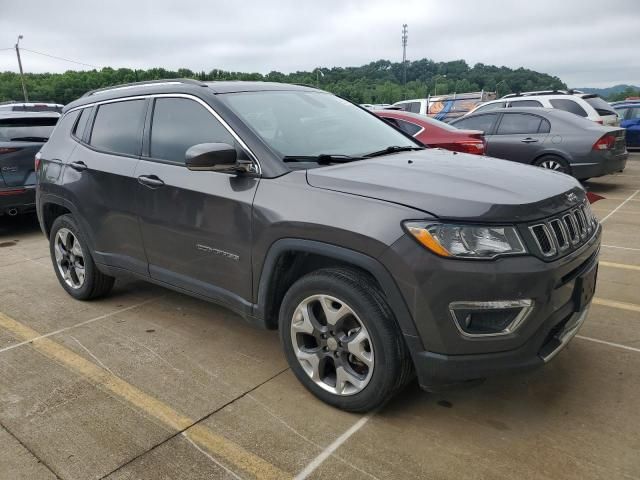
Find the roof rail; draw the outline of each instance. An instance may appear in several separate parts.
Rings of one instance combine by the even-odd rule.
[[[154,80],[121,84],[92,90],[84,94],[83,97],[87,97],[93,95],[107,92],[140,87],[164,85],[179,84],[190,84],[200,86],[207,86],[205,83],[198,80],[183,78],[177,78],[175,79],[168,79]]]

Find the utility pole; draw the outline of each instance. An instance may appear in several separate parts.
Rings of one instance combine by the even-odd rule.
[[[403,69],[403,88],[405,88],[406,82],[406,51],[408,36],[408,24],[403,24],[402,27],[402,37],[403,55],[402,59]]]
[[[27,92],[22,65],[21,60],[19,48],[19,41],[24,37],[21,35],[19,35],[16,44],[15,43],[15,48],[17,56],[19,68],[21,80],[23,92],[25,102],[28,102],[28,97]]]

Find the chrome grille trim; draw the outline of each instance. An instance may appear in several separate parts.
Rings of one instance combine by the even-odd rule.
[[[539,251],[545,257],[550,258],[576,248],[585,243],[596,231],[598,222],[590,207],[586,202],[565,213],[548,219],[542,222],[529,226],[528,228]]]

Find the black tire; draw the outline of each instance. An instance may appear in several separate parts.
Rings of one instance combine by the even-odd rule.
[[[534,161],[533,165],[544,168],[563,173],[570,175],[572,174],[570,165],[567,161],[560,157],[555,155],[544,155]]]
[[[352,412],[366,412],[380,407],[390,400],[412,378],[413,366],[400,329],[382,294],[378,290],[371,277],[355,269],[343,268],[326,268],[309,273],[293,284],[284,297],[279,314],[279,328],[281,341],[289,365],[300,382],[311,392],[325,402],[340,409]],[[374,355],[372,371],[367,384],[356,393],[341,395],[327,391],[313,381],[299,361],[294,350],[291,329],[295,311],[303,301],[315,295],[327,295],[341,300],[352,310],[366,329],[372,344]]]
[[[97,298],[108,294],[111,290],[115,281],[114,277],[106,275],[99,271],[94,262],[84,235],[77,225],[72,216],[67,214],[59,216],[54,222],[51,229],[49,241],[50,247],[50,253],[55,273],[61,285],[67,292],[71,296],[79,300],[88,300]],[[83,253],[82,257],[84,266],[84,279],[81,285],[77,288],[68,285],[60,269],[56,260],[55,243],[58,233],[61,229],[66,229],[71,232],[79,242],[81,248]]]

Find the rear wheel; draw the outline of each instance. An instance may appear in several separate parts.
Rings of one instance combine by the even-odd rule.
[[[563,158],[556,156],[550,155],[546,155],[541,157],[534,162],[534,165],[547,169],[557,171],[562,173],[571,174],[571,169],[569,164]]]
[[[294,373],[304,386],[322,400],[341,409],[358,412],[374,409],[388,401],[410,379],[411,363],[399,328],[382,296],[372,284],[372,279],[355,270],[334,268],[319,270],[311,273],[298,280],[285,295],[280,312],[280,336],[287,359]]]
[[[71,215],[61,215],[54,221],[50,235],[50,252],[55,272],[62,287],[73,297],[80,300],[93,299],[107,294],[113,286],[115,279],[99,271],[92,258],[83,236]]]

